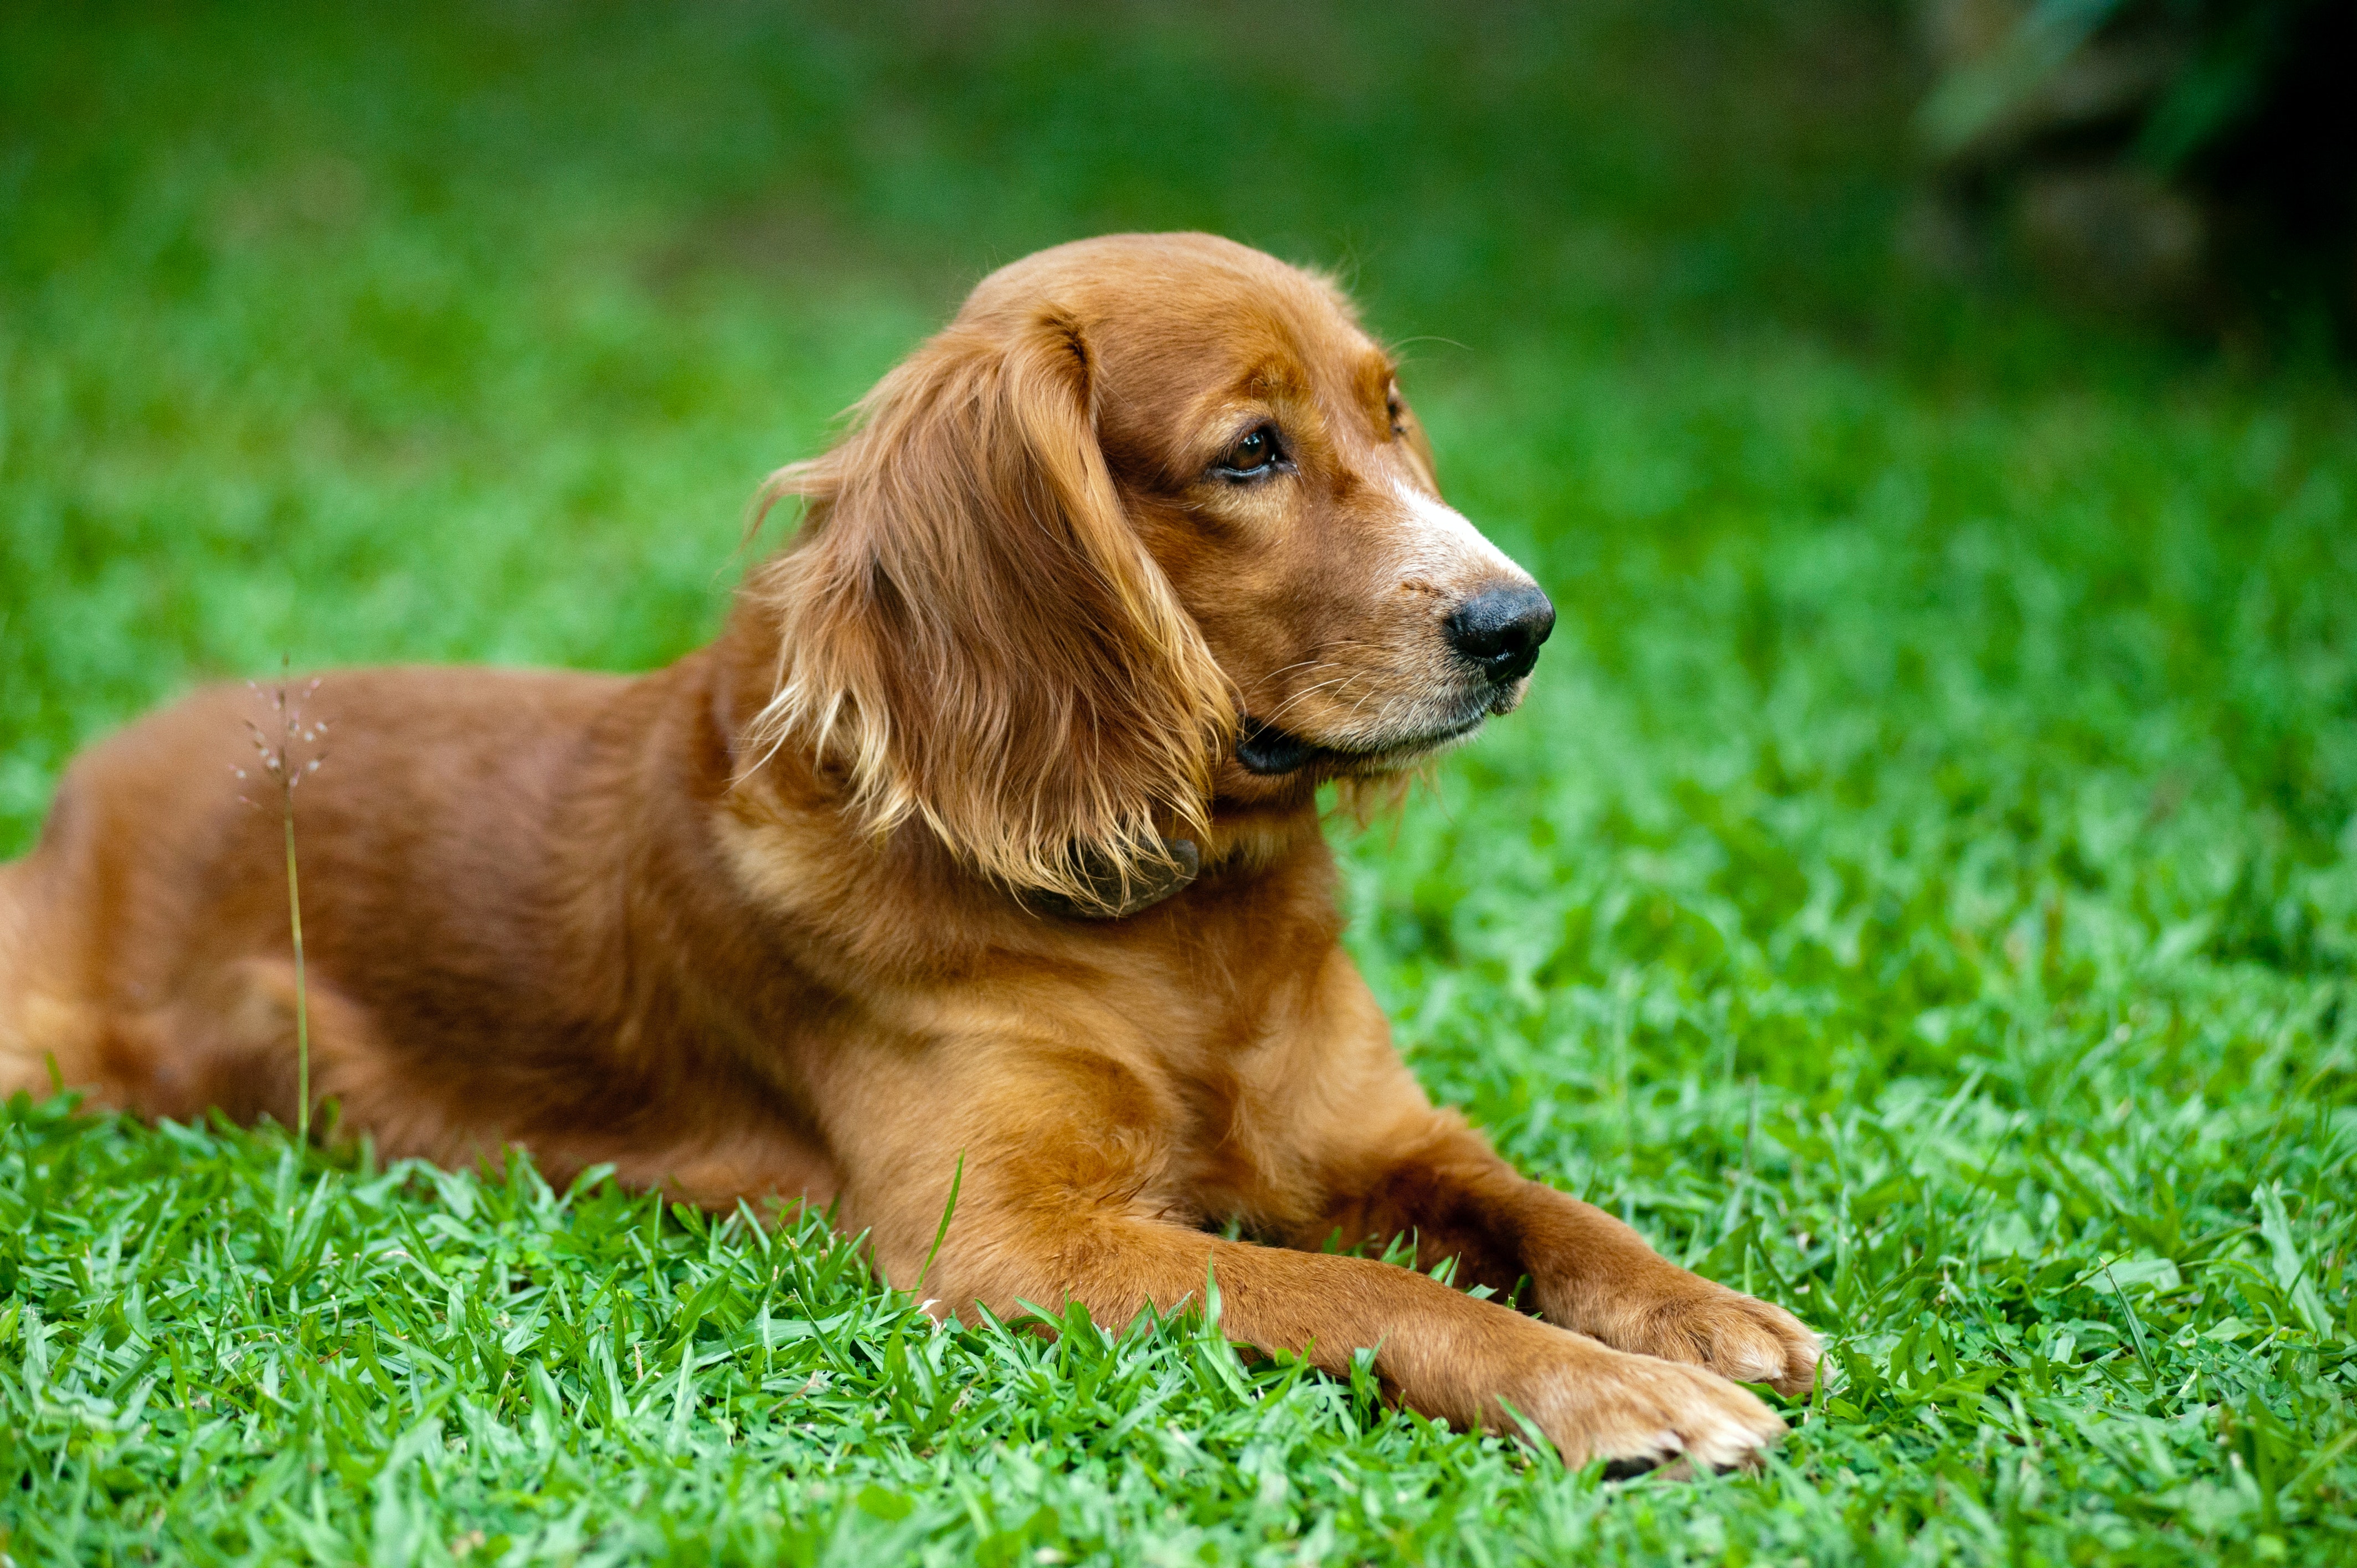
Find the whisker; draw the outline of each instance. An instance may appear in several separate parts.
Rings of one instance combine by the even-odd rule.
[[[1257,683],[1265,683],[1286,673],[1306,668],[1317,668],[1332,662],[1332,660],[1320,659],[1308,659],[1270,671],[1258,678]]]
[[[1293,706],[1329,686],[1344,686],[1356,678],[1357,672],[1351,672],[1335,680],[1314,684],[1297,693],[1259,722],[1273,723]]]

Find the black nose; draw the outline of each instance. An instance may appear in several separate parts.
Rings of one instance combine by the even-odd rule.
[[[1491,683],[1503,685],[1526,676],[1535,664],[1540,648],[1554,628],[1555,615],[1551,602],[1534,584],[1520,584],[1480,591],[1449,616],[1445,628],[1454,649],[1482,667]]]

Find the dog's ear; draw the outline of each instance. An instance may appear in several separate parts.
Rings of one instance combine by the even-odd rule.
[[[827,455],[773,475],[764,500],[800,496],[807,505],[801,536],[755,578],[780,637],[778,690],[755,727],[753,757],[798,743],[845,773],[852,807],[877,832],[919,820],[974,867],[1017,891],[1047,893],[1085,912],[1118,913],[1134,886],[1168,885],[1177,852],[1164,841],[1206,825],[1211,768],[1234,723],[1234,696],[1198,631],[1125,515],[1095,434],[1096,367],[1078,324],[1051,307],[1016,320],[955,323],[893,371],[860,404],[854,431]]]

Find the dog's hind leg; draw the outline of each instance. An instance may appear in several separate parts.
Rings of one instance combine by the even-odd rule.
[[[117,1022],[101,1088],[106,1098],[148,1115],[187,1120],[217,1109],[241,1123],[268,1116],[289,1127],[296,1125],[306,1076],[316,1123],[322,1102],[333,1098],[367,1100],[374,1124],[404,1144],[399,1104],[382,1107],[376,1101],[406,1098],[381,1079],[385,1066],[370,1011],[313,969],[303,986],[300,1008],[292,958],[254,957],[230,963],[168,1005]],[[300,1056],[308,1050],[307,1074]]]
[[[21,1091],[43,1099],[57,1086],[66,1062],[80,1062],[102,1025],[94,1011],[52,993],[38,961],[34,863],[28,859],[0,865],[0,1099]]]
[[[217,1108],[243,1122],[267,1113],[292,1125],[298,1099],[293,965],[285,960],[252,959],[222,966],[189,987],[148,1005],[124,1005],[119,997],[91,994],[56,957],[76,913],[48,899],[40,853],[0,868],[0,1099],[23,1091],[38,1100],[59,1089],[82,1090],[95,1105],[178,1120],[194,1120]],[[314,974],[307,988],[314,1100],[335,1091],[373,1037],[365,1011]]]

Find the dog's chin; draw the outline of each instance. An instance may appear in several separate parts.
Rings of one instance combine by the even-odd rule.
[[[1491,712],[1506,710],[1485,707],[1435,729],[1405,736],[1323,739],[1247,719],[1236,748],[1237,759],[1246,771],[1263,777],[1283,777],[1313,770],[1322,779],[1372,779],[1412,768],[1478,733]]]
[[[1527,675],[1523,678],[1496,688],[1485,711],[1489,715],[1505,715],[1519,706],[1529,688],[1530,679]]]
[[[1337,769],[1337,776],[1374,777],[1410,769],[1453,747],[1470,740],[1483,726],[1489,715],[1485,709],[1441,728],[1369,749],[1337,753],[1346,765]]]

